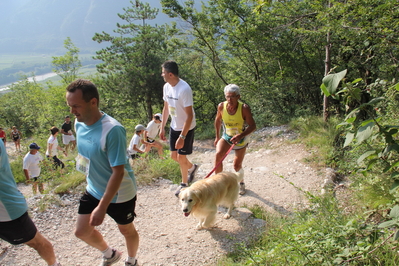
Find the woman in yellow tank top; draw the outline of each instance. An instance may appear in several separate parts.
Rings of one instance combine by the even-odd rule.
[[[256,129],[256,125],[249,106],[239,101],[240,97],[240,90],[238,86],[234,84],[229,84],[224,88],[224,92],[226,100],[225,102],[219,103],[217,113],[214,124],[215,128],[216,136],[214,143],[216,147],[215,166],[219,163],[232,144],[235,144],[234,151],[235,149],[234,169],[237,173],[242,167],[242,163],[245,155],[247,144],[246,137]],[[245,193],[244,179],[240,184],[240,193],[241,195]],[[223,172],[223,164],[221,164],[216,168],[215,173]],[[223,124],[223,135],[221,136],[220,131]]]

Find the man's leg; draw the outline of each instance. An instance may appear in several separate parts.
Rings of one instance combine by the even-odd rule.
[[[188,160],[187,156],[185,155],[178,154],[177,156],[182,178],[182,183],[188,184],[188,170],[192,167],[192,163]]]
[[[65,150],[68,155],[69,144],[70,146],[69,142],[70,143],[68,135],[64,135],[63,133],[62,138],[62,139],[65,149]]]
[[[135,228],[133,222],[125,225],[122,225],[118,224],[118,227],[120,231],[125,238],[127,248],[128,256],[131,257],[136,257],[139,244],[139,237],[138,233]]]
[[[72,140],[71,142],[70,140],[71,147],[71,151],[75,151],[74,150],[76,146],[76,140]]]
[[[31,240],[25,243],[27,245],[35,249],[42,258],[46,261],[48,265],[52,265],[56,263],[56,259],[53,247],[51,243],[42,235],[38,232],[37,232],[34,238]]]
[[[68,153],[70,144],[66,144],[65,147],[65,151],[67,155]]]
[[[44,190],[44,186],[42,182],[39,182],[38,184],[38,188],[40,193],[43,194]]]
[[[243,162],[246,150],[246,147],[243,148],[238,150],[235,150],[235,156],[233,164],[234,168],[234,169],[237,173],[241,168],[242,170],[242,162]],[[246,191],[245,189],[245,185],[244,178],[240,183],[240,188],[239,193],[240,195],[244,195]]]
[[[216,166],[222,159],[231,146],[223,139],[221,137],[218,142],[216,147],[215,164],[214,164],[216,168]],[[215,173],[219,173],[219,172],[223,171],[223,163],[222,163],[215,169]]]
[[[161,158],[163,158],[163,147],[161,143],[157,141],[156,142],[155,140],[154,145],[157,149],[158,153],[158,156]]]
[[[98,250],[103,251],[107,249],[108,247],[107,243],[104,240],[101,234],[96,230],[94,226],[91,226],[89,223],[91,214],[79,214],[78,217],[75,232],[75,236],[82,240],[91,246],[98,249]]]
[[[38,182],[33,182],[32,185],[32,191],[34,195],[37,194],[37,190]]]
[[[242,165],[244,158],[246,150],[246,147],[244,147],[244,148],[236,150],[235,151],[235,155],[234,161],[233,163],[234,169],[237,173],[242,167]]]
[[[177,151],[171,151],[170,155],[171,153],[171,158],[178,163],[179,163],[178,158],[178,156]]]

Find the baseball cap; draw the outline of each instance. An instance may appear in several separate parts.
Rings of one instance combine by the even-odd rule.
[[[155,117],[155,116],[159,117],[159,120],[162,121],[162,114],[161,113],[157,113],[153,116]]]
[[[139,131],[146,130],[146,129],[143,125],[139,124],[135,127],[135,131]]]
[[[39,150],[40,149],[40,145],[39,147],[36,143],[31,143],[29,146],[30,149],[35,149]]]

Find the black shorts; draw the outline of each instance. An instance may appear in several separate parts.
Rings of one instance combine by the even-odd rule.
[[[130,156],[132,160],[133,158],[133,160],[137,158],[138,158],[142,157],[137,153],[135,154],[131,154]]]
[[[37,229],[35,225],[26,211],[22,216],[14,220],[5,222],[0,222],[0,238],[14,245],[25,243],[33,239],[37,233]]]
[[[147,142],[152,143],[156,142],[155,141],[155,140],[147,137]]]
[[[187,155],[192,154],[194,138],[194,132],[195,128],[193,129],[188,131],[186,136],[185,136],[183,149],[182,148],[178,150],[178,154],[185,155]],[[170,143],[170,151],[176,151],[175,144],[181,133],[181,131],[176,131],[171,128],[170,129],[169,139]]]
[[[120,203],[110,203],[107,209],[107,214],[114,219],[117,224],[124,225],[133,222],[135,215],[136,217],[135,211],[136,199],[136,195],[134,198],[126,202]],[[98,206],[99,200],[94,197],[86,191],[80,200],[80,204],[78,214],[91,214],[94,209]]]

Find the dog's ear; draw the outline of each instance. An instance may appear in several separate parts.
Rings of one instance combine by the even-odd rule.
[[[202,199],[201,194],[199,190],[192,190],[191,193],[192,193],[191,195],[193,199],[194,199],[196,203],[200,203],[202,202],[201,199]]]

